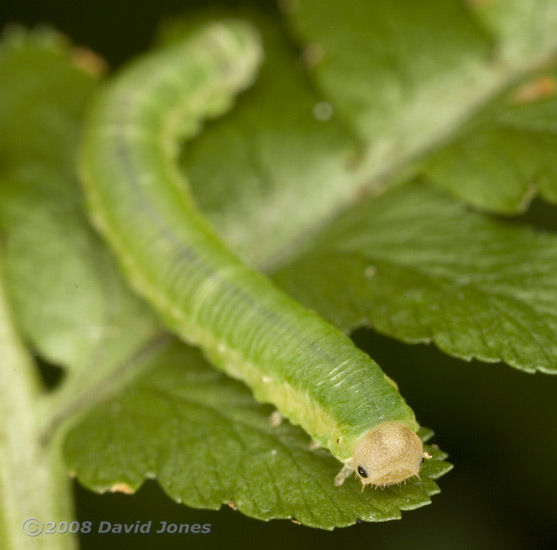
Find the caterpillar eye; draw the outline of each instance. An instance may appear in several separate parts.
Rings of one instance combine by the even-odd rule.
[[[361,477],[366,478],[368,477],[367,471],[361,466],[358,466],[358,473]]]

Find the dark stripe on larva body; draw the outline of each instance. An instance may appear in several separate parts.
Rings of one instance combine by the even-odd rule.
[[[243,26],[215,26],[187,42],[131,68],[105,93],[94,111],[85,142],[82,171],[93,214],[108,241],[113,245],[125,270],[137,290],[159,311],[170,328],[187,340],[201,346],[215,362],[232,375],[246,380],[259,399],[276,403],[290,419],[302,425],[315,439],[326,444],[341,461],[351,456],[354,442],[364,432],[382,421],[393,420],[415,427],[413,414],[373,360],[355,347],[349,338],[275,288],[266,278],[243,265],[222,243],[197,210],[175,165],[178,136],[194,133],[198,121],[207,114],[222,113],[234,92],[246,85],[255,66],[257,47],[253,35]],[[337,434],[343,435],[337,446]],[[185,129],[178,123],[185,119]]]

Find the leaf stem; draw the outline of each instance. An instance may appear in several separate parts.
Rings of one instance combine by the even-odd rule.
[[[42,549],[63,550],[77,548],[77,536],[70,534],[41,534],[41,529],[47,529],[47,522],[71,522],[73,517],[73,506],[70,482],[61,457],[60,438],[53,438],[47,445],[40,441],[40,418],[38,402],[42,389],[37,372],[20,339],[15,327],[0,273],[0,495],[0,547],[5,550],[36,548],[38,542]]]
[[[148,369],[150,364],[149,359],[162,348],[172,341],[172,335],[159,331],[124,359],[116,363],[108,362],[97,365],[93,368],[75,373],[70,373],[68,379],[63,383],[58,391],[43,396],[41,404],[42,416],[41,440],[46,443],[54,437],[63,437],[67,432],[91,407],[107,400],[119,393],[128,385],[139,377]]]

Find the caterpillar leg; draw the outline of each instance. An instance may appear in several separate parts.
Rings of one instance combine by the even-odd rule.
[[[309,445],[309,449],[310,451],[315,450],[322,447],[321,446],[317,441],[312,440]]]
[[[279,426],[281,424],[284,417],[283,416],[278,410],[276,410],[270,415],[269,420],[269,424],[271,428],[275,428]]]
[[[345,464],[339,472],[335,477],[334,481],[334,485],[338,487],[342,485],[346,479],[352,475],[354,471],[352,466],[350,465]]]

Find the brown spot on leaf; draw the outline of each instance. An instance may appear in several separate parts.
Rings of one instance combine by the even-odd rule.
[[[553,96],[557,89],[557,82],[552,76],[546,75],[527,82],[519,87],[512,96],[511,101],[514,104],[525,104],[530,103]]]
[[[304,65],[308,68],[312,68],[316,66],[324,57],[324,49],[320,44],[316,43],[312,43],[307,45],[304,49],[302,53],[302,58]]]
[[[93,76],[102,76],[108,72],[108,65],[104,59],[89,49],[81,47],[74,47],[72,50],[72,62],[76,67]]]
[[[299,8],[299,0],[278,0],[279,9],[284,13],[287,14],[292,14],[296,12]]]
[[[110,487],[110,491],[113,493],[120,492],[126,494],[133,494],[133,490],[128,484],[124,483],[116,483]]]

